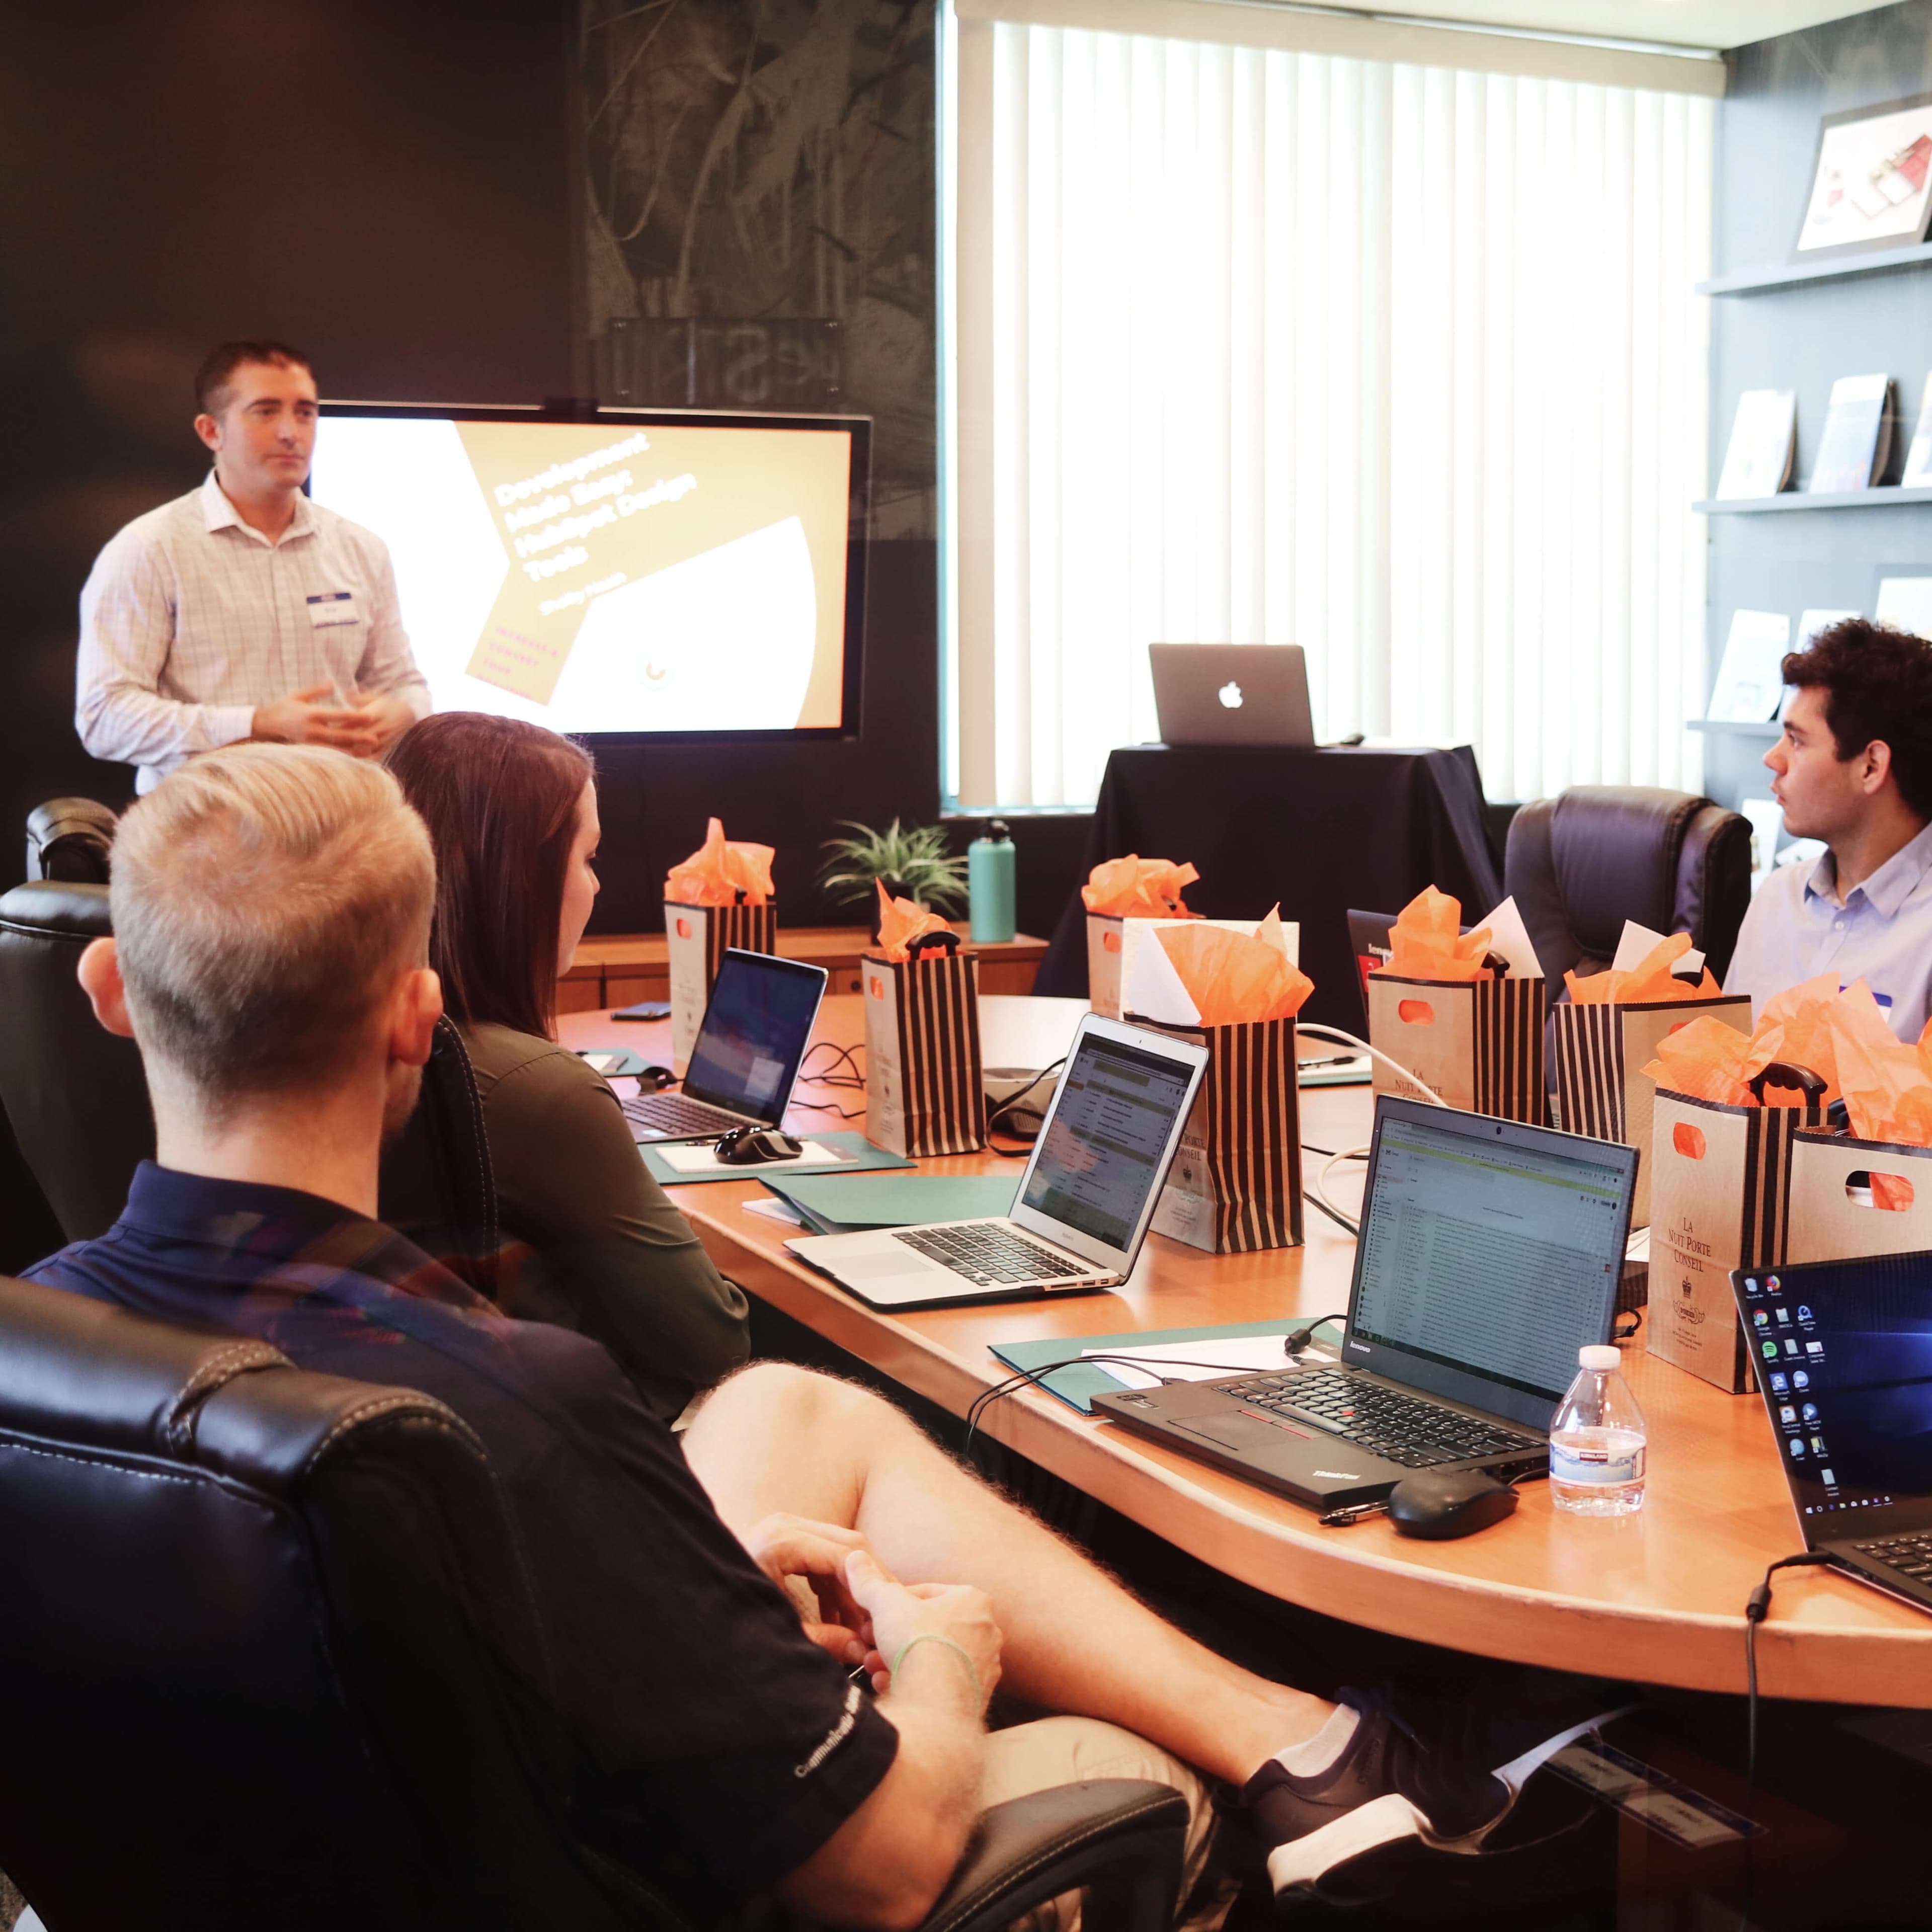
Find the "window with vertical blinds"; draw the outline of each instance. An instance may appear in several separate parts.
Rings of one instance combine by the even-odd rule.
[[[1712,102],[1683,93],[978,20],[959,25],[956,81],[949,790],[964,806],[1082,804],[1095,796],[1109,748],[1156,736],[1145,653],[1150,642],[1298,642],[1307,649],[1318,732],[1473,743],[1491,796],[1528,798],[1587,782],[1698,785],[1698,745],[1682,722],[1700,711],[1705,687],[1703,533],[1689,506],[1706,487],[1706,318],[1692,284],[1708,270]]]

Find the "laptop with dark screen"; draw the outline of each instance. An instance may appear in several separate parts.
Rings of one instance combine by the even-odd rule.
[[[1834,1568],[1922,1609],[1932,1609],[1932,1253],[1920,1252],[1732,1273],[1731,1282],[1806,1549],[1827,1554]]]

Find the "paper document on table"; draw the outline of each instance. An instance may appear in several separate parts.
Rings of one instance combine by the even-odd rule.
[[[813,1141],[803,1142],[802,1154],[782,1160],[741,1166],[720,1162],[712,1142],[660,1144],[653,1150],[666,1165],[680,1174],[695,1174],[728,1171],[748,1179],[758,1179],[766,1172],[779,1169],[794,1170],[806,1166],[837,1165],[851,1157]]]
[[[1292,1365],[1285,1351],[1283,1335],[1270,1334],[1082,1351],[1083,1357],[1103,1357],[1096,1365],[1131,1389],[1154,1388],[1172,1381],[1207,1382],[1239,1372],[1280,1370]],[[1300,1362],[1331,1362],[1336,1359],[1332,1353],[1310,1347],[1300,1356]],[[1150,1370],[1141,1370],[1126,1358],[1140,1358],[1150,1364]]]

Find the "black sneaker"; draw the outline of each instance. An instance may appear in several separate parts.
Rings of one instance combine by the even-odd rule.
[[[1426,1745],[1380,1700],[1345,1689],[1339,1701],[1358,1711],[1358,1726],[1335,1763],[1321,1772],[1296,1775],[1272,1760],[1248,1781],[1242,1796],[1265,1846],[1270,1881],[1278,1903],[1307,1894],[1325,1881],[1340,1877],[1354,1898],[1373,1895],[1377,1888],[1370,1868],[1388,1862],[1389,1881],[1411,1870],[1419,1853],[1473,1856],[1510,1810],[1524,1783],[1556,1752],[1606,1720],[1600,1714],[1545,1738],[1496,1769]]]

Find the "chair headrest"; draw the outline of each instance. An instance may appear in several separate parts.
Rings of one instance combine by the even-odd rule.
[[[107,886],[89,883],[42,880],[29,881],[8,890],[0,898],[0,928],[32,935],[84,941],[112,934]]]
[[[413,1415],[467,1438],[470,1432],[442,1403],[418,1393],[299,1370],[271,1345],[247,1337],[206,1334],[161,1322],[65,1291],[0,1276],[0,1431],[110,1452],[150,1455],[208,1468],[274,1492],[298,1483],[322,1454],[361,1422],[388,1416]]]
[[[1628,786],[1571,787],[1556,800],[1550,833],[1552,859],[1568,922],[1586,952],[1607,960],[1614,956],[1626,916],[1661,932],[1673,925],[1678,863],[1687,827],[1708,800],[1664,788]]]

